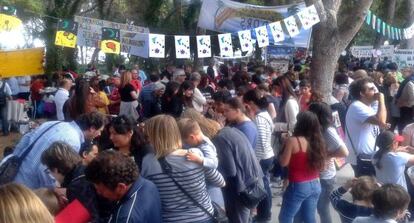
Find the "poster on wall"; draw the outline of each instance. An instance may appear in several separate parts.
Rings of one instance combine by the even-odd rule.
[[[373,56],[375,57],[379,57],[383,58],[385,57],[392,58],[394,54],[394,45],[386,45],[382,46],[378,49],[374,49],[374,47],[372,46],[355,46],[351,47],[351,53],[354,57],[361,58],[369,58]]]
[[[394,56],[393,61],[395,61],[398,65],[401,68],[411,66],[411,67],[414,66],[414,49],[398,49],[394,51]]]
[[[305,3],[294,4],[281,6],[260,6],[236,2],[228,0],[207,0],[209,1],[204,1],[200,13],[198,26],[205,29],[220,32],[237,32],[243,30],[251,30],[274,22],[281,21],[285,18],[296,14],[301,10],[306,8]],[[281,42],[275,42],[272,35],[270,35],[271,40],[269,44],[272,44],[307,48],[311,33],[311,29],[306,30],[300,27],[300,33],[294,37],[286,36],[285,40]],[[283,31],[287,34],[287,31]]]

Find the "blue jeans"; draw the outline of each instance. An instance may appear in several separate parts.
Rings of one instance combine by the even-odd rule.
[[[270,176],[269,172],[271,168],[273,163],[274,157],[264,160],[260,160],[260,165],[264,174],[263,179],[264,186],[267,193],[267,197],[258,204],[257,209],[257,214],[256,218],[259,220],[264,220],[271,219],[272,198],[272,195],[270,185]]]
[[[283,196],[283,200],[282,205],[279,216],[279,223],[293,223],[294,218],[297,213],[301,215],[301,219],[306,223],[316,223],[316,212],[317,204],[319,197],[321,193],[321,185],[318,178],[310,181],[295,183],[290,182]]]
[[[9,133],[9,123],[7,119],[7,105],[2,106],[4,107],[0,107],[0,115],[2,126],[2,131],[4,135],[10,134]]]
[[[332,220],[330,212],[330,202],[329,197],[332,192],[334,189],[335,182],[336,178],[335,177],[331,179],[322,179],[320,180],[321,186],[321,193],[318,201],[317,206],[318,213],[320,217],[321,223],[332,223]]]

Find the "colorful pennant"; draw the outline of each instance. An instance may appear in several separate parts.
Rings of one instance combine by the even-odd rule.
[[[165,35],[159,34],[149,34],[149,57],[160,58],[164,58],[165,56]]]
[[[310,28],[314,25],[318,23],[319,23],[320,19],[316,9],[314,5],[312,5],[302,10],[297,14],[301,23],[303,28],[306,30]]]
[[[180,36],[176,35],[174,39],[175,39],[175,46],[176,54],[176,58],[181,59],[186,59],[191,57],[190,48],[190,40],[189,36]]]
[[[63,46],[64,47],[75,48],[76,46],[77,41],[78,23],[73,21],[67,20],[59,20],[55,40],[55,45]]]
[[[233,51],[231,34],[229,33],[225,33],[227,34],[219,34],[218,37],[219,42],[220,52],[221,57],[233,57]]]
[[[269,45],[269,40],[268,35],[267,28],[266,26],[262,26],[255,29],[257,42],[259,47],[261,48],[265,47]]]
[[[197,36],[196,41],[197,39],[197,46],[198,54],[198,58],[206,58],[211,57],[211,41],[210,36],[206,35],[201,35],[203,36]]]
[[[284,41],[284,34],[283,29],[281,23],[282,22],[273,22],[275,23],[270,23],[269,26],[275,43],[278,42]]]
[[[284,23],[285,23],[287,29],[290,36],[293,37],[299,34],[300,32],[294,16],[289,16],[288,18],[284,19]]]
[[[120,42],[120,30],[118,29],[114,29],[105,27],[103,28],[102,29],[102,34],[100,47],[102,52],[107,53],[115,54],[119,54],[121,49]]]

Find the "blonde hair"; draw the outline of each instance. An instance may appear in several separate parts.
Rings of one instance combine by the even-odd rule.
[[[182,118],[177,121],[177,123],[182,137],[185,138],[189,137],[192,134],[197,135],[202,132],[200,127],[198,123],[195,120],[187,118]]]
[[[58,214],[61,209],[59,205],[59,202],[57,197],[53,190],[48,188],[40,188],[33,191],[40,199],[47,208],[52,215],[55,216]]]
[[[181,136],[180,131],[177,124],[175,119],[171,116],[167,115],[158,115],[146,121],[145,124],[144,133],[147,135],[150,142],[153,146],[155,151],[156,158],[161,158],[166,156],[172,152],[182,147]]]
[[[191,119],[195,121],[199,124],[200,128],[204,135],[211,139],[215,137],[221,128],[220,124],[214,120],[205,118],[202,114],[193,108],[188,108],[182,113],[181,117],[183,118],[187,118]]]
[[[121,83],[120,87],[122,88],[126,86],[127,84],[131,83],[132,79],[132,73],[129,71],[124,71],[121,75]]]
[[[5,223],[54,223],[54,220],[51,214],[42,202],[31,190],[24,186],[14,183],[10,183],[12,184],[7,184],[0,187],[0,222]]]

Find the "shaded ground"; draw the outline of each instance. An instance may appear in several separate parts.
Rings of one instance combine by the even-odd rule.
[[[13,146],[16,145],[21,137],[22,136],[18,133],[12,132],[7,136],[0,136],[0,159],[4,158],[3,157],[3,153],[4,149],[5,148],[9,146]]]

